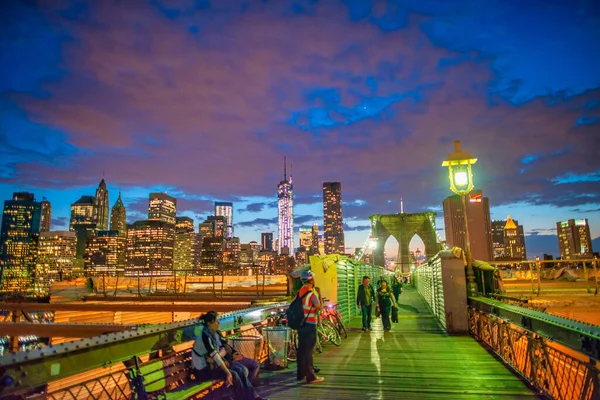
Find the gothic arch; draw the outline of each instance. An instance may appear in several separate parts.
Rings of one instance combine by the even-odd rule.
[[[404,272],[410,272],[410,258],[409,243],[415,234],[419,235],[425,246],[425,253],[427,258],[430,259],[436,255],[442,248],[440,243],[438,242],[436,233],[432,224],[436,217],[436,213],[432,212],[410,214],[404,213],[385,215],[377,214],[370,216],[372,231],[372,238],[377,240],[377,244],[374,250],[374,264],[378,265],[385,266],[384,251],[385,243],[390,236],[393,236],[399,243],[397,268]]]

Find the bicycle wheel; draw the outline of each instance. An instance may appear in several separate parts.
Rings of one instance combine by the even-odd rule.
[[[335,314],[334,315],[335,325],[341,337],[345,339],[349,336],[348,335],[347,331],[343,322],[337,313]]]
[[[324,329],[329,341],[330,342],[336,346],[340,346],[341,344],[341,339],[340,334],[334,325],[329,321],[325,321],[324,325]]]
[[[317,328],[316,343],[315,349],[317,353],[322,353],[323,351],[322,343],[322,339],[324,336],[324,332],[321,326],[318,326]]]

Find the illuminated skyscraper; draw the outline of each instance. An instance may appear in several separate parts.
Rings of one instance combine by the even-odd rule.
[[[175,270],[188,271],[188,273],[194,268],[196,245],[195,247],[196,236],[194,229],[194,222],[192,218],[188,217],[176,217],[176,223],[174,247],[173,264]]]
[[[311,247],[312,243],[312,229],[303,228],[299,228],[299,247],[303,247],[306,249],[307,253]]]
[[[284,180],[280,181],[278,188],[278,250],[279,254],[287,254],[289,255],[293,253],[294,236],[293,199],[293,189],[292,178],[291,174],[288,181],[286,167],[286,161],[284,156]]]
[[[20,293],[28,295],[43,295],[37,283],[36,258],[41,222],[41,204],[36,202],[33,194],[25,192],[17,192],[13,194],[13,200],[5,200],[0,237],[0,260],[1,264],[0,277],[0,292],[9,293]]]
[[[506,252],[504,234],[504,228],[506,224],[506,220],[495,220],[491,222],[492,230],[492,240],[493,254],[494,260],[500,260],[506,257]]]
[[[226,234],[226,227],[227,222],[225,216],[217,216],[213,215],[208,217],[203,223],[199,225],[199,232],[205,237],[219,237],[224,238]]]
[[[51,203],[44,197],[41,203],[42,212],[41,219],[41,227],[40,232],[46,232],[50,231],[51,221]]]
[[[96,194],[94,200],[94,220],[96,223],[96,229],[101,230],[108,230],[109,226],[109,206],[108,191],[103,177],[96,191]]]
[[[103,273],[121,273],[125,270],[126,256],[126,248],[127,238],[120,233],[120,231],[114,230],[109,231],[97,231],[95,236],[88,239],[84,259],[84,263],[86,272],[95,275]]]
[[[119,192],[118,198],[113,207],[111,212],[110,223],[110,230],[115,231],[119,231],[120,235],[126,237],[127,235],[126,213],[126,209],[122,201],[121,197],[121,193]]]
[[[161,220],[145,220],[137,221],[128,228],[127,237],[127,259],[126,274],[135,276],[139,273],[141,275],[166,275],[170,274],[173,267],[173,253],[175,230],[175,225]]]
[[[343,255],[345,252],[345,248],[343,228],[342,205],[341,182],[323,182],[323,189],[324,217],[324,228],[325,254],[339,254]]]
[[[77,240],[77,259],[82,261],[84,253],[87,239],[93,235],[97,225],[94,216],[95,198],[92,196],[82,196],[79,200],[71,205],[70,225],[69,230],[76,232]],[[82,263],[76,267],[79,268],[83,267]]]
[[[148,220],[160,220],[175,225],[176,211],[177,200],[175,198],[170,196],[165,193],[150,193],[149,198]]]
[[[225,217],[226,223],[226,238],[233,238],[233,225],[232,223],[233,205],[231,202],[215,202],[215,215]]]
[[[311,236],[312,242],[311,240],[310,254],[313,255],[319,254],[319,227],[317,223],[314,223],[312,229],[312,238]]]
[[[504,228],[505,250],[506,256],[507,256],[514,260],[526,260],[526,252],[524,236],[523,225],[518,225],[518,221],[512,219],[509,214]]]
[[[488,197],[483,197],[481,190],[474,190],[468,195],[467,210],[467,215],[469,226],[471,255],[473,260],[489,261],[493,260],[492,235],[492,228],[490,216],[489,201]],[[460,195],[454,195],[445,199],[443,203],[445,229],[447,244],[451,247],[455,246],[464,249],[465,243],[465,238],[464,209]]]
[[[38,272],[47,280],[51,279],[55,281],[69,280],[72,276],[74,263],[76,255],[76,233],[71,231],[51,231],[49,232],[41,232],[39,242],[37,259],[36,263]]]
[[[261,245],[263,250],[272,251],[273,251],[273,233],[271,232],[263,232],[261,235]]]
[[[592,257],[593,252],[589,225],[587,219],[569,219],[571,220],[556,223],[557,227],[557,234],[558,238],[560,255],[561,259],[566,260],[582,258],[588,258]]]

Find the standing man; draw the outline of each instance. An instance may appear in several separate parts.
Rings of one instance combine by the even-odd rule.
[[[313,355],[316,345],[317,335],[316,328],[318,316],[322,309],[322,306],[314,289],[314,274],[310,270],[302,273],[301,280],[303,284],[297,295],[301,298],[306,294],[303,300],[303,310],[305,322],[298,330],[297,369],[297,380],[301,380],[306,379],[307,384],[318,383],[324,381],[324,377],[319,377],[315,374],[313,362]]]
[[[358,289],[356,302],[357,306],[361,308],[362,318],[362,331],[371,330],[371,324],[372,306],[375,299],[375,292],[373,288],[370,284],[370,280],[369,276],[363,276],[362,281],[362,285]]]

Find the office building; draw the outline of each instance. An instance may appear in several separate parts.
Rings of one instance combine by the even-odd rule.
[[[305,251],[307,251],[311,248],[312,242],[312,229],[304,228],[300,228],[299,231],[299,247],[304,247]]]
[[[76,233],[71,231],[50,231],[50,232],[40,232],[38,251],[36,265],[40,275],[50,282],[68,280],[73,277],[73,270],[76,254]]]
[[[110,230],[114,231],[118,231],[121,236],[126,237],[127,235],[126,210],[121,197],[121,193],[119,192],[118,198],[113,207],[111,212],[110,221]]]
[[[99,230],[105,231],[109,229],[109,205],[108,192],[104,178],[103,177],[96,191],[94,199],[94,220],[96,223],[96,229]]]
[[[506,257],[505,247],[505,243],[504,228],[506,224],[506,220],[495,220],[491,222],[492,230],[492,240],[493,254],[494,260],[500,260]]]
[[[108,276],[113,275],[117,273],[121,274],[125,271],[126,263],[126,256],[127,238],[120,233],[120,231],[114,230],[108,231],[97,231],[95,235],[89,238],[87,244],[84,259],[84,268],[87,273],[93,276],[98,276],[104,274]]]
[[[467,202],[467,214],[469,227],[471,256],[473,260],[489,261],[493,260],[492,235],[492,231],[489,206],[489,199],[483,196],[481,190],[474,190],[468,195]],[[465,235],[464,210],[462,201],[460,195],[454,195],[445,199],[443,204],[445,228],[447,244],[451,247],[456,246],[465,249]]]
[[[512,260],[526,260],[526,251],[524,233],[523,225],[519,225],[517,220],[513,220],[509,214],[504,228],[505,246],[505,256]]]
[[[345,249],[342,212],[342,203],[341,182],[323,182],[324,225],[325,254],[345,254]]]
[[[41,208],[42,212],[41,217],[41,225],[40,232],[48,232],[50,231],[51,223],[51,211],[52,213],[51,203],[44,197],[41,203]]]
[[[273,233],[271,232],[265,232],[261,233],[261,246],[263,250],[269,251],[273,251]]]
[[[174,268],[179,273],[190,273],[194,268],[196,245],[195,247],[196,236],[194,229],[194,222],[192,218],[188,217],[176,217],[175,237],[174,246],[174,258],[173,262]]]
[[[289,255],[293,253],[294,237],[293,196],[293,189],[292,178],[291,174],[288,181],[286,169],[286,162],[284,156],[284,179],[279,183],[278,188],[278,250],[279,254]]]
[[[215,202],[215,216],[220,216],[225,218],[226,224],[226,238],[233,238],[233,224],[232,220],[233,212],[233,204],[230,202]]]
[[[557,233],[559,245],[559,250],[561,259],[566,260],[573,260],[589,258],[593,257],[593,251],[589,225],[587,219],[570,219],[567,221],[557,222]]]
[[[38,296],[45,295],[44,289],[39,286],[37,281],[36,260],[41,222],[41,204],[36,202],[33,194],[25,192],[14,192],[12,200],[4,201],[4,205],[0,237],[0,260],[1,264],[0,277],[0,293],[20,293],[27,296]]]
[[[175,225],[176,211],[177,200],[173,197],[170,196],[165,193],[150,193],[149,198],[148,220],[157,220],[166,222]]]
[[[498,220],[492,221],[492,234],[493,252],[494,260],[518,261],[526,259],[526,252],[524,232],[523,226],[518,224],[518,220],[513,220],[509,214],[506,220]]]
[[[89,237],[93,236],[97,226],[94,216],[95,198],[92,196],[82,196],[75,203],[71,204],[71,213],[69,230],[75,232],[77,237],[77,251],[76,258],[81,262],[76,264],[75,269],[83,268],[83,258],[87,241]]]
[[[205,221],[199,225],[199,233],[204,237],[216,237],[225,238],[227,231],[227,222],[225,216],[217,216],[213,215],[208,217]]]
[[[312,238],[309,254],[312,255],[320,254],[319,251],[319,227],[317,223],[314,223],[312,227],[312,234],[311,238]]]
[[[175,232],[175,225],[163,220],[155,219],[137,221],[128,227],[127,238],[127,261],[126,274],[131,276],[144,275],[170,275],[173,267],[173,252]]]

